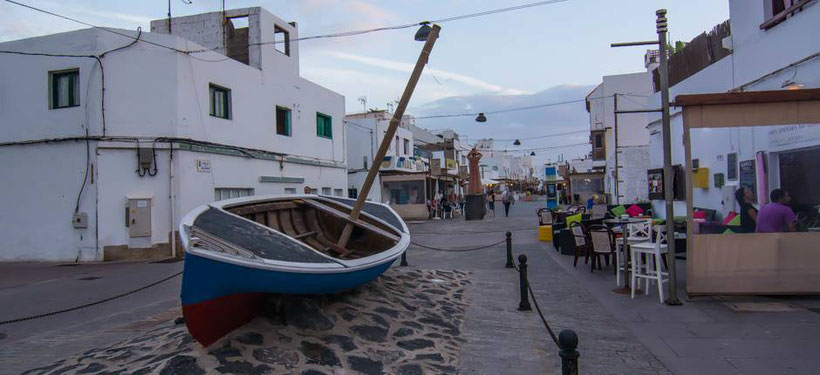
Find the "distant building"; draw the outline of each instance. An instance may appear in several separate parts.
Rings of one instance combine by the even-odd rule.
[[[1,260],[94,261],[169,255],[180,217],[193,208],[211,201],[248,195],[301,193],[307,185],[319,194],[346,196],[347,178],[343,136],[344,96],[299,77],[298,28],[259,7],[201,14],[151,22],[151,33],[115,30],[121,36],[101,29],[88,29],[2,43],[0,50],[78,56],[60,57],[0,53],[0,114],[4,130],[0,139],[0,174],[4,179],[0,214]]]
[[[430,196],[429,188],[425,184],[429,168],[429,157],[419,153],[415,145],[414,133],[411,129],[414,122],[412,116],[405,115],[400,123],[383,160],[373,160],[387,131],[392,114],[384,110],[359,113],[345,116],[348,169],[348,185],[349,197],[356,199],[370,168],[376,166],[379,172],[368,195],[368,200],[387,203],[405,219],[426,219],[428,215],[426,203]]]

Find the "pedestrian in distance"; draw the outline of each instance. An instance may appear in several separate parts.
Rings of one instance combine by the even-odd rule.
[[[489,190],[491,191],[488,191],[488,195],[487,200],[488,198],[488,206],[489,208],[488,213],[492,213],[492,216],[495,217],[495,193],[493,190]]]
[[[502,202],[504,206],[505,212],[505,217],[509,216],[510,205],[511,205],[514,199],[513,195],[512,194],[509,190],[505,190],[502,194]]]

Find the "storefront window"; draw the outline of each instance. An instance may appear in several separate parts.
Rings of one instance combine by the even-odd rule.
[[[389,192],[389,203],[397,205],[410,204],[425,204],[424,189],[424,182],[420,180],[418,181],[395,181],[385,182],[384,185],[385,189]]]

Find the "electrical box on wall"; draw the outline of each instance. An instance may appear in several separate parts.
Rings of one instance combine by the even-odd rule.
[[[127,201],[126,212],[126,225],[129,229],[129,233],[130,237],[151,237],[151,198],[133,198],[129,197]]]
[[[88,217],[87,213],[83,212],[75,212],[73,215],[72,219],[72,223],[73,227],[78,229],[87,228],[88,226]]]

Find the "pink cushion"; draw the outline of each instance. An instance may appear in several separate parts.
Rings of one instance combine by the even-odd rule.
[[[728,223],[732,221],[732,220],[739,214],[733,211],[732,211],[730,212],[729,212],[722,222],[722,225],[728,225]]]
[[[637,205],[633,205],[627,209],[626,212],[630,217],[634,217],[639,216],[644,212],[642,208]]]
[[[706,212],[704,211],[695,211],[693,215],[693,218],[696,219],[706,219]]]

